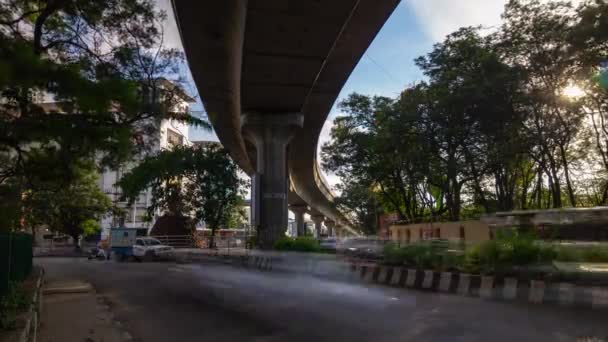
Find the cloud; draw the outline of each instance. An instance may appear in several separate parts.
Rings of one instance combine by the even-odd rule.
[[[412,0],[407,3],[418,19],[418,23],[426,34],[434,41],[442,41],[446,35],[464,26],[474,26],[481,25],[485,27],[497,26],[500,22],[500,16],[504,8],[505,0]]]
[[[166,12],[167,18],[163,25],[164,33],[164,44],[166,48],[175,48],[183,50],[178,28],[174,17],[172,5],[170,0],[156,0],[157,8]]]

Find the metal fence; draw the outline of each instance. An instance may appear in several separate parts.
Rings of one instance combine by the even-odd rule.
[[[33,239],[32,235],[24,233],[10,233],[6,234],[0,234],[0,296],[8,290],[10,282],[24,280],[30,273],[32,269],[33,259]]]
[[[194,238],[190,235],[165,235],[161,236],[150,236],[156,239],[162,243],[166,245],[171,246],[175,248],[190,248],[195,247],[195,242]]]

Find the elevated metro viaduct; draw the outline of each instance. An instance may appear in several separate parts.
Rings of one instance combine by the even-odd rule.
[[[322,220],[342,233],[355,233],[345,216],[334,206],[332,194],[319,169],[317,157],[317,144],[322,127],[343,85],[371,42],[397,5],[400,0],[247,0],[196,1],[173,0],[174,12],[191,71],[210,120],[221,142],[241,168],[252,177],[252,218],[258,229],[259,244],[263,248],[271,248],[274,241],[285,234],[288,220],[288,205],[296,215],[298,225],[303,227],[303,212],[310,212],[319,227]]]

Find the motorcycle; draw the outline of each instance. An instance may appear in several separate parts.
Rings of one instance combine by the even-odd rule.
[[[89,254],[88,256],[88,260],[94,260],[92,259],[101,260],[105,260],[107,259],[106,252],[102,249],[95,247],[91,249]]]

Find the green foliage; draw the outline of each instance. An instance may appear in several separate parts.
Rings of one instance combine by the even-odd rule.
[[[299,237],[295,238],[287,237],[283,237],[275,241],[273,248],[276,250],[283,251],[311,252],[320,252],[321,250],[319,243],[316,239],[309,237]]]
[[[123,191],[123,198],[131,203],[136,200],[142,191],[151,188],[152,196],[152,203],[148,209],[150,213],[161,210],[177,216],[186,216],[192,213],[197,221],[202,221],[213,230],[224,227],[229,228],[234,224],[238,224],[244,214],[241,208],[244,189],[247,185],[238,175],[238,167],[229,156],[226,150],[216,145],[209,145],[201,147],[177,147],[172,150],[165,150],[155,156],[151,156],[145,159],[121,179],[118,184]]]
[[[16,328],[17,318],[18,314],[26,310],[29,303],[29,299],[30,295],[18,283],[10,282],[8,290],[3,296],[0,296],[0,330],[12,330]]]
[[[323,167],[347,180],[343,186],[341,200],[343,208],[352,212],[362,227],[374,213],[371,199],[375,199],[384,211],[398,213],[400,220],[411,222],[478,218],[481,214],[515,209],[546,208],[608,203],[608,187],[605,180],[608,167],[608,93],[602,81],[608,73],[599,66],[605,60],[608,47],[605,30],[608,16],[608,6],[605,1],[586,1],[575,8],[569,2],[548,2],[532,0],[507,1],[503,15],[503,24],[487,35],[475,27],[464,27],[450,34],[427,54],[416,59],[416,64],[426,76],[425,80],[405,89],[395,98],[351,94],[338,105],[346,115],[335,119],[330,141],[322,146]],[[570,170],[586,163],[601,165],[605,168],[593,176],[598,179],[589,187],[582,182],[587,179]],[[574,84],[585,91],[580,98],[568,98],[563,90]],[[525,262],[533,252],[529,246],[521,246],[523,252],[512,256],[519,262]]]
[[[433,269],[440,270],[457,268],[462,262],[462,255],[457,252],[448,250],[447,241],[424,241],[405,245],[400,247],[393,243],[385,245],[383,253],[383,261],[388,264],[395,265],[404,265],[424,269]]]
[[[138,155],[147,153],[152,144],[136,143],[141,135],[158,130],[160,120],[170,118],[209,127],[208,123],[192,117],[176,107],[183,97],[179,72],[184,60],[182,51],[162,48],[162,22],[167,15],[156,10],[154,2],[147,0],[61,1],[6,0],[0,3],[0,126],[0,212],[3,229],[19,229],[22,216],[29,216],[26,225],[48,224],[53,213],[61,209],[60,205],[47,205],[38,199],[51,198],[50,194],[59,189],[62,202],[70,202],[63,195],[75,190],[70,184],[80,182],[82,165],[94,161],[98,167],[116,167]],[[70,231],[82,231],[80,224],[84,219],[72,219]],[[101,201],[101,197],[93,193],[82,206]],[[73,203],[65,206],[64,212],[71,213]]]
[[[588,262],[601,262],[605,263],[608,262],[608,247],[593,246],[593,247],[584,248],[582,252],[582,257],[583,261]]]
[[[96,169],[92,162],[73,169],[74,175],[68,184],[58,184],[53,180],[44,183],[45,187],[26,192],[22,203],[26,209],[25,218],[29,225],[46,224],[51,230],[64,233],[72,237],[76,241],[81,234],[92,234],[100,230],[98,222],[101,218],[112,210],[113,205],[108,196],[99,189]]]
[[[98,220],[90,219],[84,221],[81,223],[81,227],[84,236],[88,236],[96,234],[100,232],[101,231],[101,227]]]
[[[582,255],[581,251],[575,248],[564,246],[559,246],[558,248],[557,246],[555,260],[563,262],[574,262],[582,260]]]

